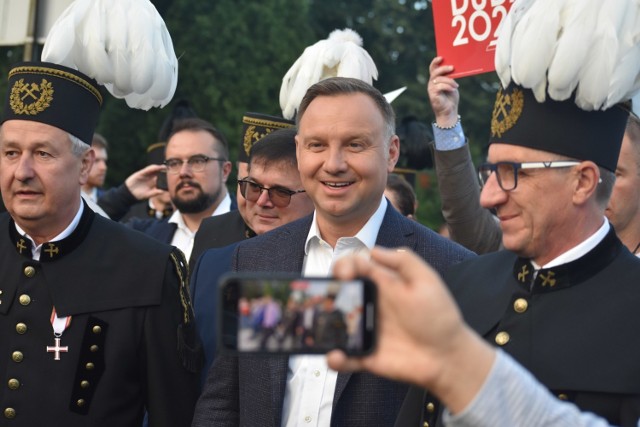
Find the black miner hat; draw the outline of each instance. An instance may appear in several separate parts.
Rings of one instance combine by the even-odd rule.
[[[240,147],[238,154],[238,161],[248,163],[252,146],[266,135],[278,129],[285,129],[295,127],[295,122],[279,117],[258,113],[248,112],[242,117],[243,129]]]
[[[7,96],[5,100],[2,123],[8,120],[30,120],[54,126],[75,136],[84,142],[90,145],[98,120],[99,112],[103,99],[96,81],[76,70],[56,64],[44,62],[24,62],[15,65],[9,72]]]
[[[512,83],[505,89],[501,89],[497,94],[491,121],[491,136],[488,144],[502,143],[526,147],[558,154],[579,160],[589,160],[611,171],[615,171],[629,112],[622,103],[605,110],[585,111],[577,106],[573,97],[563,101],[556,101],[548,97],[541,103],[536,100],[532,91]]]

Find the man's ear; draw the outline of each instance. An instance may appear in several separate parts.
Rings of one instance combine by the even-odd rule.
[[[90,171],[94,163],[95,159],[95,152],[92,147],[84,152],[81,156],[80,160],[81,162],[81,166],[79,180],[80,185],[84,185],[87,183]]]
[[[393,135],[389,142],[388,159],[387,172],[392,173],[399,158],[400,148],[400,141],[398,135]]]
[[[232,164],[230,161],[226,161],[222,163],[223,182],[225,182],[226,183],[229,176],[231,172],[232,168]]]
[[[582,205],[592,198],[600,182],[600,171],[597,165],[591,161],[584,161],[575,167],[575,182],[573,192],[573,202],[577,205]]]

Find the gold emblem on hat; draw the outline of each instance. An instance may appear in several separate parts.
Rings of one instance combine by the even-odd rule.
[[[497,95],[492,116],[491,127],[491,132],[493,137],[501,137],[503,134],[514,126],[520,117],[523,109],[524,97],[522,90],[516,88],[510,93],[504,93],[501,88]]]
[[[51,82],[43,79],[39,85],[33,82],[29,83],[25,83],[23,78],[14,83],[11,92],[9,102],[11,108],[15,114],[22,115],[36,115],[48,108],[53,98],[54,89]]]
[[[267,128],[265,132],[263,133],[257,131],[255,126],[252,125],[247,127],[244,137],[243,141],[243,145],[246,155],[249,157],[252,146],[258,141],[273,131],[273,129]]]

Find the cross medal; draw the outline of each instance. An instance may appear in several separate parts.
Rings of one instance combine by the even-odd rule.
[[[60,354],[61,352],[65,353],[68,352],[68,346],[60,346],[60,344],[61,338],[56,336],[54,339],[55,341],[55,345],[53,346],[47,346],[46,349],[48,353],[54,352],[54,360],[61,360],[60,358]]]
[[[51,318],[52,327],[53,327],[55,346],[46,346],[47,353],[54,353],[54,360],[61,360],[60,353],[67,353],[69,350],[68,346],[61,346],[61,337],[64,331],[69,325],[71,321],[71,316],[66,316],[62,318],[58,317],[54,307],[52,311]]]

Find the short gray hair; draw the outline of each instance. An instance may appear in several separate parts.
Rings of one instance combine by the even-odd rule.
[[[91,148],[90,145],[84,142],[79,138],[69,133],[68,132],[68,136],[71,143],[71,151],[74,156],[79,157],[83,154],[89,149]]]

